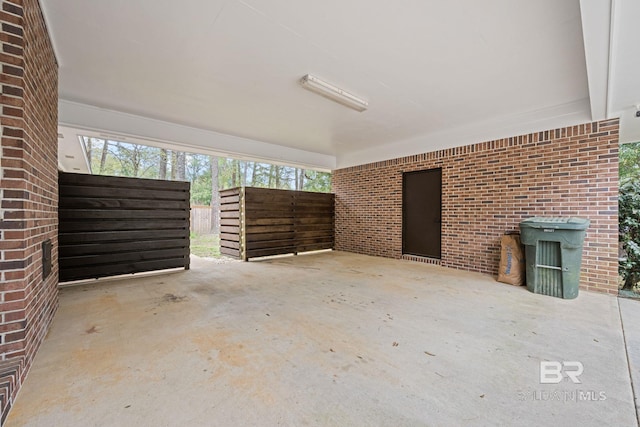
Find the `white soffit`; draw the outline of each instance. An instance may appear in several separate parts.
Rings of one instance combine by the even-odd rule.
[[[267,162],[326,171],[335,169],[335,157],[281,146],[215,132],[142,117],[61,100],[59,104],[59,132],[64,135],[66,141],[79,141],[80,136],[90,136],[103,139],[141,144],[171,149],[238,159]]]
[[[610,47],[611,0],[580,0],[584,43],[589,89],[592,120],[601,120],[607,118],[608,114],[609,63]]]
[[[329,168],[423,152],[505,136],[590,120],[592,107],[588,101],[591,82],[587,80],[580,0],[453,0],[449,1],[423,0],[327,0],[320,2],[295,2],[288,0],[112,0],[103,2],[80,0],[41,0],[60,61],[61,124],[73,128],[109,132],[262,159]],[[300,88],[299,79],[309,72],[369,101],[369,110],[358,113]]]
[[[588,80],[592,120],[601,120],[607,118],[620,118],[620,143],[636,142],[640,141],[640,118],[636,117],[636,113],[640,108],[640,80],[637,76],[640,68],[640,45],[637,40],[637,30],[640,19],[640,0],[580,0]]]
[[[539,131],[564,127],[586,122],[590,120],[587,112],[589,108],[589,100],[585,98],[576,102],[556,107],[553,111],[547,110],[516,115],[501,117],[486,121],[473,123],[380,147],[374,147],[347,154],[338,159],[338,168],[375,162],[380,160],[408,156],[443,149],[531,133]],[[550,112],[553,118],[549,119]]]
[[[65,172],[80,173],[91,173],[90,167],[84,147],[77,135],[59,128],[58,135],[58,165],[59,169]]]
[[[635,114],[640,108],[640,40],[638,36],[638,29],[640,25],[640,0],[612,0],[612,11],[613,15],[611,37],[609,104],[609,117],[621,117],[620,143],[635,142],[640,142],[640,119]]]

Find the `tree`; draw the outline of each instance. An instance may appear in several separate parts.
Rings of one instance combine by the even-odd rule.
[[[632,290],[640,280],[640,179],[636,178],[628,178],[621,184],[619,195],[619,237],[626,255],[619,263],[619,272],[622,276],[624,280],[623,289]]]
[[[173,149],[169,151],[170,159],[169,157],[170,171],[170,180],[176,180],[176,153]]]
[[[153,169],[158,166],[155,161],[156,149],[138,144],[125,143],[117,141],[111,152],[120,164],[120,168],[117,174],[119,175],[133,177],[157,177],[157,171]],[[105,141],[106,146],[109,141]]]
[[[331,173],[327,172],[322,172],[309,170],[305,170],[305,178],[304,189],[305,191],[320,192],[331,192]]]
[[[220,190],[243,185],[267,188],[293,189],[324,192],[331,191],[330,174],[310,170],[253,161],[244,161],[199,154],[195,154],[125,142],[84,137],[83,142],[88,153],[92,170],[95,174],[161,179],[179,179],[191,182],[191,204],[215,206],[216,202],[215,198]]]
[[[167,169],[168,153],[166,149],[162,149],[160,150],[159,161],[159,179],[162,180],[166,180],[167,176]]]
[[[274,177],[274,173],[275,165],[271,164],[269,165],[268,180],[268,188],[273,188]]]
[[[296,168],[295,173],[296,178],[295,185],[295,189],[299,191],[303,190],[304,187],[305,171],[304,169],[300,169]]]
[[[186,178],[186,153],[181,151],[180,151],[176,153],[176,179],[180,181],[184,181]]]
[[[102,174],[105,169],[106,161],[108,153],[109,145],[109,141],[104,139],[101,155],[99,173]]]
[[[619,160],[619,172],[621,181],[635,177],[640,178],[640,142],[624,144],[620,145]]]
[[[246,161],[242,161],[240,165],[240,166],[242,170],[242,175],[241,184],[242,186],[246,186],[247,184],[247,180],[248,164]]]
[[[211,198],[212,220],[212,230],[211,230],[214,234],[219,233],[220,227],[219,209],[220,205],[219,186],[219,165],[217,157],[211,156],[210,159],[211,181]]]
[[[250,176],[251,181],[245,185],[247,185],[254,186],[255,184],[256,166],[257,162],[252,162],[252,166]]]
[[[85,141],[85,149],[87,156],[88,159],[92,159],[92,154],[93,138],[88,137],[90,138],[85,137],[84,139]]]
[[[620,145],[619,164],[620,183],[619,198],[619,239],[626,256],[619,261],[619,272],[624,280],[623,289],[631,291],[640,280],[640,142]]]
[[[237,187],[241,185],[240,166],[240,161],[238,160],[233,159],[232,161],[231,159],[231,188],[233,188]]]
[[[277,165],[274,165],[274,188],[278,188],[277,189],[281,188],[281,166]]]

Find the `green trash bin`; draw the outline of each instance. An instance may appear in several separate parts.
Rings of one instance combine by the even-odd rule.
[[[570,217],[533,217],[520,222],[521,241],[525,248],[526,277],[528,290],[535,293],[553,296],[566,299],[576,298],[578,294],[584,236],[590,223],[589,219]]]

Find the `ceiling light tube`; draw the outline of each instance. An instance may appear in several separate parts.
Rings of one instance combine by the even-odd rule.
[[[327,98],[360,112],[365,111],[368,107],[368,102],[348,92],[322,80],[310,74],[306,74],[300,81],[301,85],[305,88]]]

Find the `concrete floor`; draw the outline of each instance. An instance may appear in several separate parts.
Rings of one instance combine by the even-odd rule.
[[[219,264],[205,259],[193,259],[191,271],[151,277],[127,279],[62,289],[58,313],[5,426],[111,426],[386,425],[390,426],[429,425],[638,425],[621,322],[621,310],[636,327],[640,324],[640,304],[603,295],[584,292],[574,301],[532,294],[525,289],[498,283],[492,277],[405,261],[383,259],[337,252],[265,260]],[[584,366],[581,383],[539,384],[540,361],[581,361]],[[640,352],[640,333],[626,338],[628,344]],[[630,358],[637,375],[640,353]]]

